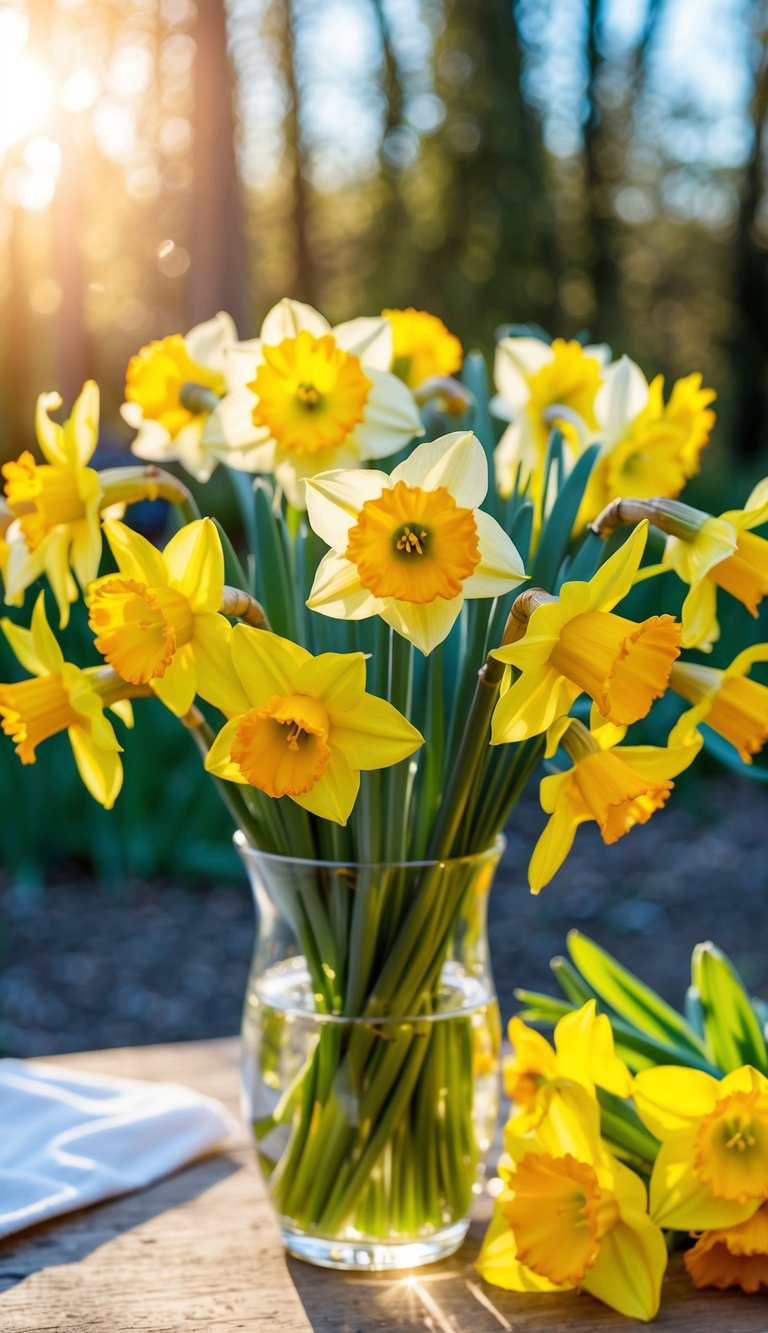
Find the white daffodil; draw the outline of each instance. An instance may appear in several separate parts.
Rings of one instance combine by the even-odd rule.
[[[237,331],[229,314],[220,312],[212,319],[196,326],[185,335],[175,334],[149,343],[130,359],[126,376],[125,402],[121,408],[122,417],[138,432],[132,444],[132,452],[140,458],[159,463],[178,460],[199,482],[209,479],[217,461],[210,447],[223,441],[224,435],[220,416],[222,400],[228,386],[225,371],[224,348],[237,342]],[[256,434],[251,422],[251,440]]]
[[[610,354],[609,349],[603,345],[583,347],[579,342],[556,339],[550,344],[531,337],[507,337],[500,340],[496,349],[494,376],[497,394],[492,400],[491,408],[495,415],[510,423],[499,442],[495,459],[498,486],[503,495],[511,494],[519,471],[522,484],[530,480],[530,495],[538,507],[542,502],[543,469],[550,432],[556,427],[561,433],[574,458],[598,435],[595,401]]]
[[[361,317],[332,328],[322,315],[309,306],[285,298],[268,313],[258,339],[238,344],[227,353],[227,376],[233,390],[223,402],[219,420],[223,438],[211,448],[219,460],[240,471],[272,473],[294,507],[305,508],[304,489],[306,479],[333,468],[358,466],[363,460],[385,457],[400,450],[423,431],[418,411],[410,389],[390,371],[393,356],[391,324],[385,317]]]
[[[332,471],[307,482],[307,506],[310,525],[332,549],[320,563],[307,606],[334,618],[361,619],[377,614],[426,655],[447,636],[466,598],[496,597],[516,587],[526,577],[518,550],[497,522],[479,509],[489,486],[484,450],[473,434],[459,431],[418,447],[390,475],[376,470]]]

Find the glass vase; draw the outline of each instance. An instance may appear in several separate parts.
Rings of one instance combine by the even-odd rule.
[[[289,1253],[322,1266],[373,1271],[419,1266],[452,1254],[467,1233],[472,1194],[480,1188],[498,1106],[500,1021],[489,961],[485,906],[503,843],[476,855],[439,862],[347,865],[261,853],[236,836],[255,896],[259,928],[244,1007],[242,1038],[245,1110]]]

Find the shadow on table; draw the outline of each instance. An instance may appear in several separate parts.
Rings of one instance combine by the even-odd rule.
[[[142,1225],[168,1210],[191,1201],[242,1168],[242,1163],[226,1153],[218,1153],[184,1168],[146,1188],[61,1216],[0,1240],[0,1294],[33,1274],[47,1268],[78,1263],[107,1242]],[[142,1244],[155,1244],[154,1238],[147,1236],[136,1241]]]

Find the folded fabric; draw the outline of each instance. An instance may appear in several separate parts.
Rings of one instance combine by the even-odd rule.
[[[221,1103],[178,1085],[134,1081],[63,1071],[52,1064],[0,1059],[0,1237],[65,1212],[147,1185],[212,1149],[238,1127]]]

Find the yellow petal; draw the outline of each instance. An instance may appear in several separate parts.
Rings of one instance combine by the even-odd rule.
[[[168,574],[168,582],[186,597],[193,612],[216,612],[220,610],[224,577],[224,563],[221,542],[215,525],[209,517],[186,524],[170,541],[165,548],[164,559]]]
[[[572,847],[578,825],[589,817],[577,809],[574,803],[564,797],[557,811],[551,816],[537,842],[528,867],[528,879],[531,892],[537,894],[548,884],[563,864]]]
[[[98,440],[100,399],[98,385],[92,380],[87,380],[73,406],[70,418],[63,427],[64,446],[70,466],[85,466],[91,458],[97,446]]]
[[[120,571],[126,576],[151,587],[162,587],[167,585],[168,579],[165,563],[159,551],[145,538],[121,522],[107,519],[103,524],[103,530]]]
[[[390,479],[386,473],[373,469],[360,469],[356,471],[338,470],[322,473],[309,479],[306,485],[306,500],[308,519],[312,528],[328,546],[341,555],[347,548],[349,530],[358,520],[360,511],[367,500],[378,498],[384,490],[390,488]]]
[[[751,1065],[745,1065],[728,1073],[720,1083],[719,1092],[719,1097],[723,1098],[737,1092],[763,1092],[768,1091],[768,1079]]]
[[[596,1014],[596,1000],[590,1000],[579,1009],[563,1017],[555,1026],[554,1041],[558,1058],[558,1071],[561,1076],[580,1083],[589,1082],[621,1098],[629,1097],[632,1087],[632,1079],[626,1065],[616,1056],[612,1029],[608,1016]]]
[[[700,1119],[711,1112],[720,1093],[718,1080],[703,1071],[675,1066],[659,1066],[641,1072],[635,1077],[634,1094],[636,1107],[643,1121],[655,1136],[662,1139],[698,1123]]]
[[[476,1262],[476,1267],[480,1275],[488,1282],[503,1289],[518,1292],[548,1292],[573,1290],[569,1285],[556,1286],[548,1279],[535,1274],[517,1259],[515,1238],[497,1204],[493,1219],[490,1224]]]
[[[445,487],[459,506],[475,510],[482,502],[488,490],[488,469],[485,451],[473,432],[458,431],[420,445],[392,472],[392,483],[402,480],[408,485],[427,490]]]
[[[310,659],[300,667],[295,679],[296,693],[307,694],[322,701],[329,714],[339,713],[343,716],[361,702],[365,692],[366,674],[366,659],[363,653],[326,653]]]
[[[273,694],[287,695],[293,693],[296,674],[303,664],[311,659],[311,653],[290,641],[270,633],[240,624],[234,627],[231,642],[232,660],[251,706],[264,705]]]
[[[170,664],[166,669],[164,675],[151,681],[151,688],[165,706],[177,716],[184,716],[192,706],[197,690],[197,674],[192,643],[188,643],[176,651]]]
[[[364,618],[380,613],[384,603],[361,585],[357,565],[332,551],[320,561],[306,605],[311,609],[334,618],[353,620]]]
[[[741,676],[746,675],[755,663],[768,661],[768,644],[757,644],[744,649],[735,657],[726,671],[726,676]]]
[[[697,733],[692,732],[679,744],[670,743],[667,747],[642,746],[634,747],[622,747],[619,752],[620,756],[633,771],[656,780],[671,779],[688,768],[698,755],[703,743],[701,736]]]
[[[214,776],[243,785],[248,785],[247,780],[243,775],[238,765],[232,762],[231,755],[232,747],[242,720],[241,716],[236,716],[229,721],[217,735],[205,759],[205,769]]]
[[[351,769],[345,757],[339,750],[335,748],[320,778],[308,793],[290,798],[309,812],[341,825],[345,825],[354,806],[360,784],[359,772]]]
[[[522,558],[510,538],[492,517],[480,510],[475,510],[474,517],[479,543],[480,562],[473,572],[463,583],[464,598],[496,597],[514,588],[526,578]]]
[[[53,530],[44,538],[38,551],[43,557],[43,567],[58,606],[59,614],[59,626],[62,630],[68,625],[70,616],[70,605],[77,600],[78,590],[69,566],[70,531],[65,526]]]
[[[64,664],[64,656],[56,638],[48,623],[45,611],[44,595],[41,591],[36,601],[31,620],[32,647],[35,657],[42,668],[37,674],[60,674]]]
[[[69,728],[68,734],[79,773],[84,784],[94,799],[108,810],[112,809],[121,789],[123,780],[123,771],[119,753],[97,747],[89,734],[84,728],[74,726]]]
[[[683,603],[681,618],[683,627],[681,639],[682,646],[686,648],[695,648],[703,652],[709,652],[720,637],[720,630],[716,612],[717,589],[715,583],[704,577],[690,589]]]
[[[195,617],[193,644],[197,683],[197,691],[201,697],[226,714],[233,715],[248,711],[250,704],[234,667],[231,652],[232,627],[223,616],[211,612]]]
[[[589,584],[591,609],[609,611],[621,600],[628,595],[641,562],[647,540],[648,526],[647,520],[643,520],[635,528],[624,544],[603,564]]]
[[[433,602],[424,604],[413,603],[387,598],[382,601],[379,613],[384,621],[403,637],[407,639],[426,656],[446,638],[459,615],[463,604],[463,594],[451,599],[436,597]]]
[[[747,501],[744,508],[744,514],[749,520],[744,526],[750,529],[762,525],[768,521],[768,476],[756,484]]]
[[[702,1230],[733,1225],[745,1220],[756,1211],[759,1201],[754,1199],[743,1204],[715,1197],[708,1186],[701,1183],[695,1175],[692,1165],[695,1149],[695,1129],[675,1134],[661,1145],[653,1169],[650,1186],[650,1214],[658,1225],[676,1230]]]
[[[129,699],[123,699],[109,705],[110,711],[116,715],[127,728],[131,729],[134,725],[134,715],[132,703]]]
[[[666,1269],[668,1253],[662,1232],[645,1214],[632,1212],[618,1221],[603,1237],[595,1264],[588,1270],[581,1284],[583,1289],[624,1316],[649,1322],[657,1314],[660,1304],[662,1280]]]
[[[61,407],[63,398],[56,392],[41,393],[37,398],[35,424],[38,443],[47,461],[51,464],[67,464],[68,460],[65,445],[63,427],[50,419],[49,413]]]
[[[423,737],[391,703],[367,693],[351,710],[332,716],[331,745],[341,751],[351,767],[358,770],[369,770],[383,768],[399,762],[414,752],[423,742]]]
[[[72,567],[80,585],[84,590],[97,577],[102,551],[102,535],[97,512],[92,519],[81,520],[73,526],[70,556]]]
[[[492,745],[519,741],[546,731],[556,718],[568,712],[580,691],[547,664],[539,668],[526,670],[500,699],[494,712],[492,726]]]

